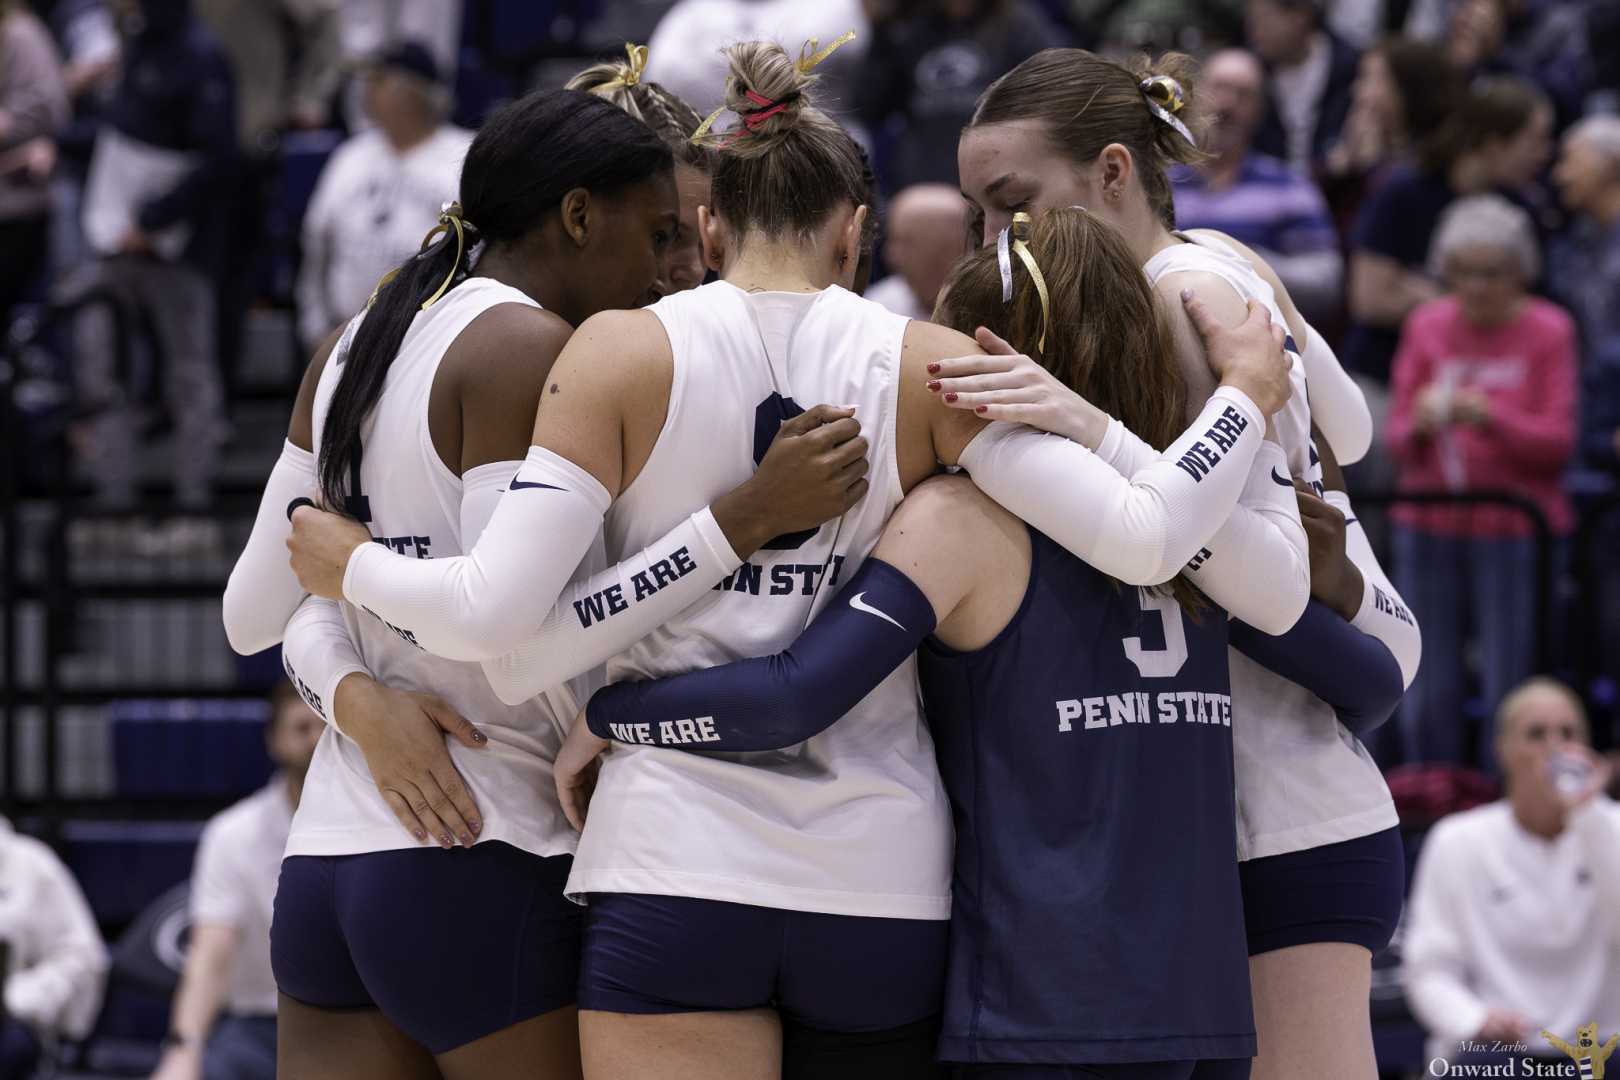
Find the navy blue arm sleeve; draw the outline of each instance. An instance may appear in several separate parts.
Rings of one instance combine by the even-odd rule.
[[[1401,700],[1404,690],[1401,668],[1387,645],[1355,628],[1321,602],[1312,599],[1300,620],[1284,635],[1271,636],[1238,621],[1231,626],[1230,643],[1250,659],[1311,691],[1334,708],[1341,722],[1357,736],[1366,735],[1387,720]]]
[[[824,610],[786,651],[656,680],[615,684],[599,690],[588,703],[585,722],[597,736],[618,741],[702,751],[760,751],[792,746],[822,732],[850,710],[911,655],[936,626],[930,601],[903,572],[883,561],[871,558]]]

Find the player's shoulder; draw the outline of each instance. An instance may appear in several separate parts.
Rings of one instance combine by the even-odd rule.
[[[955,329],[930,322],[910,319],[905,328],[902,345],[902,365],[907,368],[922,366],[940,359],[968,355],[974,355],[984,352],[974,339]]]

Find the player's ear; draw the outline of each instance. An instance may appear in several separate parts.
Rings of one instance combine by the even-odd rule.
[[[584,188],[575,188],[566,193],[561,201],[560,214],[563,229],[577,247],[584,247],[589,240],[591,199],[589,191]]]
[[[702,252],[703,262],[706,268],[717,273],[721,271],[725,253],[724,234],[717,216],[713,214],[708,206],[701,205],[697,208],[698,220],[698,229]]]

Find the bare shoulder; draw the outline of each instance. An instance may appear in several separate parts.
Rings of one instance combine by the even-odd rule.
[[[874,555],[899,568],[921,584],[952,582],[957,587],[947,590],[959,597],[998,566],[1015,560],[1020,543],[1027,550],[1027,530],[1020,520],[989,498],[964,474],[938,474],[918,484],[903,499],[887,523]]]
[[[288,441],[303,450],[310,451],[313,446],[313,407],[316,391],[327,364],[348,324],[344,324],[331,332],[318,348],[307,367],[299,385],[287,434]]]
[[[480,395],[529,394],[535,397],[573,331],[566,321],[554,313],[519,302],[497,304],[474,318],[448,348],[441,370]]]
[[[1302,336],[1304,324],[1303,316],[1299,313],[1286,287],[1269,263],[1250,247],[1224,233],[1214,230],[1201,229],[1187,231],[1190,236],[1205,235],[1224,243],[1244,257],[1251,267],[1272,289],[1280,309],[1292,332]]]
[[[659,318],[647,310],[614,310],[601,312],[586,319],[574,333],[563,355],[558,374],[578,378],[582,376],[613,383],[649,375],[648,365],[673,366],[673,357],[669,339]]]
[[[1179,270],[1164,274],[1153,287],[1169,311],[1173,324],[1192,325],[1180,298],[1183,291],[1191,291],[1224,323],[1234,325],[1242,323],[1247,315],[1247,303],[1231,284],[1219,275],[1204,270]]]
[[[913,320],[908,323],[904,336],[902,348],[902,373],[920,373],[927,364],[942,358],[981,354],[983,351],[974,339],[954,329],[929,322]]]

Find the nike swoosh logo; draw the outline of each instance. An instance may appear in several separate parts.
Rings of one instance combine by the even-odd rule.
[[[886,613],[863,602],[864,591],[850,598],[849,604],[854,610],[873,615],[887,622],[905,632],[905,627]]]
[[[1351,517],[1346,519],[1346,526],[1357,523],[1358,519]]]
[[[1274,467],[1271,471],[1271,477],[1275,483],[1287,487],[1293,487],[1292,481],[1280,475]]]
[[[563,491],[568,490],[557,486],[532,482],[523,482],[518,480],[515,475],[509,486],[509,490],[536,489],[556,490]]]

